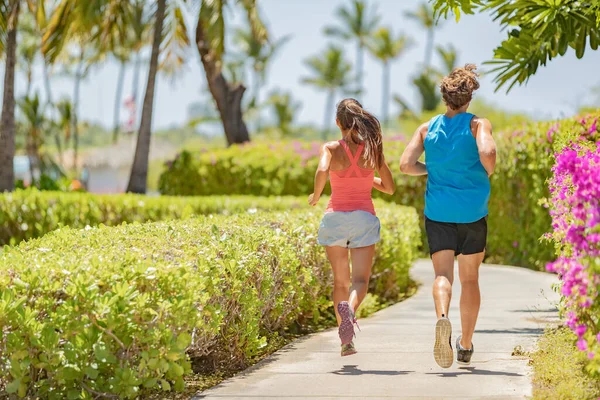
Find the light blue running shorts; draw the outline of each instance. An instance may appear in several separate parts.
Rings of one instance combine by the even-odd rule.
[[[365,211],[353,211],[351,212],[331,212],[325,213],[320,225],[318,235],[318,244],[325,246],[339,246],[349,248],[357,248],[370,246],[380,241],[380,222],[377,216]]]

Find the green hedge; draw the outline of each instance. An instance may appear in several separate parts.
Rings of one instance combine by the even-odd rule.
[[[316,234],[321,214],[321,210],[307,209],[283,212],[246,214],[230,216],[204,216],[177,221],[77,229],[65,228],[14,247],[5,247],[0,254],[0,388],[19,395],[55,399],[87,399],[113,395],[123,398],[143,397],[151,389],[182,390],[184,383],[183,377],[191,372],[192,360],[211,364],[244,367],[250,358],[262,352],[271,340],[293,325],[308,325],[332,319],[333,313],[330,298],[332,278],[323,249],[316,244]],[[382,225],[382,242],[377,248],[372,289],[382,302],[395,301],[405,293],[410,283],[408,270],[416,256],[420,238],[417,215],[414,209],[392,205],[378,209]]]
[[[34,190],[18,190],[12,193],[0,194],[0,245],[15,244],[23,240],[40,237],[62,226],[81,228],[103,224],[113,226],[123,223],[157,221],[171,219],[185,219],[195,215],[222,214],[233,214],[263,210],[287,210],[307,207],[305,198],[291,197],[278,197],[260,198],[249,196],[218,196],[189,198],[171,197],[151,197],[130,194],[122,195],[97,195],[85,193],[42,192]]]
[[[582,116],[562,120],[556,132],[554,122],[532,122],[495,134],[498,147],[498,163],[496,172],[492,177],[492,194],[490,203],[489,230],[487,258],[489,262],[517,265],[543,270],[546,263],[554,258],[554,247],[548,242],[540,241],[540,237],[552,229],[548,211],[540,202],[549,196],[546,182],[550,176],[554,159],[553,154],[580,133]],[[275,144],[258,143],[224,149],[215,149],[191,154],[184,152],[166,166],[161,176],[159,187],[162,193],[172,195],[245,194],[266,195],[310,194],[318,157],[319,144],[309,144],[298,142],[283,142]],[[407,177],[399,172],[398,163],[406,144],[402,138],[390,138],[384,144],[385,152],[397,185],[396,193],[391,197],[375,192],[375,196],[390,199],[396,203],[415,207],[421,215],[424,208],[424,195],[426,178]],[[599,112],[592,112],[587,119],[598,117]],[[221,182],[233,182],[226,185]]]

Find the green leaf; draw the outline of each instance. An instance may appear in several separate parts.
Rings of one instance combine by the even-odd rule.
[[[94,368],[90,366],[89,366],[85,368],[85,373],[90,379],[94,380],[98,377],[99,373],[97,368]]]
[[[22,380],[18,379],[13,380],[13,381],[6,385],[6,389],[7,393],[12,394],[17,393],[18,390]]]
[[[163,391],[169,391],[171,390],[171,386],[168,381],[167,381],[163,379],[160,380],[161,384],[161,387]]]
[[[185,389],[185,382],[183,378],[181,377],[179,377],[175,380],[174,385],[174,389],[178,392],[183,392]]]
[[[175,363],[170,363],[169,373],[170,373],[175,377],[179,377],[183,376],[184,372],[184,369],[179,364]]]
[[[146,380],[143,385],[146,388],[150,389],[156,387],[157,383],[158,385],[158,381],[156,378],[153,378]]]

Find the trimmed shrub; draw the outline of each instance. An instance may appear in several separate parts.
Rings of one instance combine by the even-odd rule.
[[[191,362],[199,360],[206,364],[244,367],[251,357],[261,353],[271,340],[291,326],[315,324],[334,320],[330,296],[332,279],[325,253],[316,243],[316,233],[322,212],[311,210],[201,217],[178,221],[89,228],[78,230],[65,228],[12,248],[6,247],[0,254],[0,384],[9,393],[53,399],[87,399],[106,396],[129,398],[143,397],[148,390],[159,388],[166,391],[183,389],[183,377],[191,372]],[[377,248],[372,285],[376,302],[394,302],[405,293],[409,284],[408,270],[417,255],[420,235],[415,209],[397,206],[379,207],[382,223],[382,242]]]
[[[151,197],[130,194],[120,195],[97,195],[86,193],[41,192],[35,189],[0,194],[0,245],[15,244],[23,240],[40,237],[62,226],[81,228],[103,224],[111,226],[119,225],[123,223],[157,221],[171,219],[185,219],[195,215],[221,214],[235,214],[243,212],[254,212],[258,210],[287,210],[307,207],[305,199],[296,197],[274,197],[260,198],[248,196],[218,196],[189,198],[173,197]]]

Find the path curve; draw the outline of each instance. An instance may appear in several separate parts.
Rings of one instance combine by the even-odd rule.
[[[484,265],[481,271],[482,308],[473,341],[476,349],[470,368],[459,368],[456,363],[448,370],[441,369],[434,362],[432,353],[435,317],[430,287],[433,281],[433,269],[430,260],[419,260],[412,269],[412,276],[423,284],[416,295],[405,301],[381,311],[370,318],[359,321],[362,329],[355,341],[359,354],[341,359],[336,329],[307,336],[285,347],[255,366],[211,389],[197,395],[194,399],[276,399],[295,398],[318,399],[357,398],[380,399],[443,399],[522,399],[531,395],[531,369],[525,356],[511,356],[515,347],[520,346],[526,351],[533,349],[536,340],[549,322],[557,321],[556,303],[558,298],[550,286],[558,280],[552,275],[515,267]],[[460,285],[456,278],[450,317],[453,324],[453,343],[460,332],[458,305]]]

